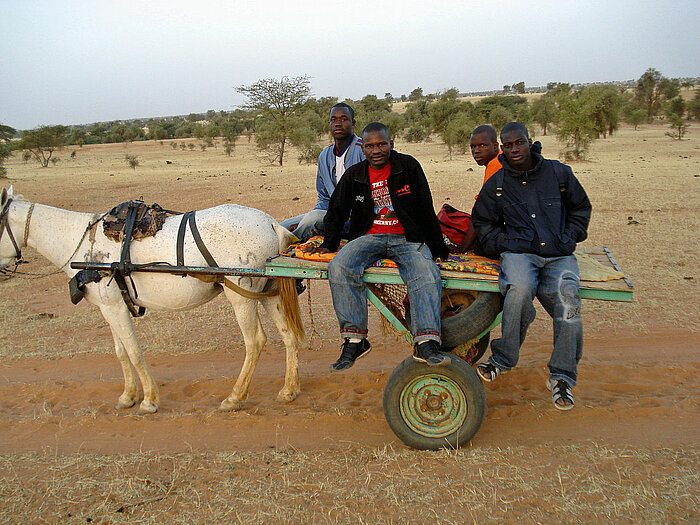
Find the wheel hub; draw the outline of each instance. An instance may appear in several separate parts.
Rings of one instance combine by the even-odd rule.
[[[466,398],[458,384],[448,377],[437,373],[417,377],[407,384],[401,393],[400,407],[404,420],[412,430],[424,436],[436,438],[448,436],[460,428],[467,417],[468,407]]]

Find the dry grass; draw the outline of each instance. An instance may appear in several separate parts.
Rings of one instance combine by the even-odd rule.
[[[358,448],[332,452],[304,453],[289,448],[260,453],[241,452],[208,454],[136,454],[112,456],[84,455],[56,456],[52,453],[0,456],[0,520],[4,523],[26,522],[31,523],[301,523],[503,523],[670,523],[695,522],[699,519],[700,483],[697,470],[700,454],[694,451],[612,449],[594,444],[589,446],[549,446],[429,452]]]

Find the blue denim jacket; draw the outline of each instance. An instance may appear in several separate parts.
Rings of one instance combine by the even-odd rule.
[[[334,151],[334,144],[330,145],[319,154],[316,184],[318,199],[314,209],[327,210],[331,196],[336,188],[337,182],[335,173],[336,157]],[[345,159],[345,165],[346,169],[353,165],[358,163],[365,159],[365,155],[362,151],[362,139],[354,134],[352,141],[348,147]]]

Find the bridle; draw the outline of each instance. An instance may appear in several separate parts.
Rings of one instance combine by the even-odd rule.
[[[21,248],[18,244],[8,222],[9,208],[13,200],[10,196],[0,212],[0,241],[5,231],[6,231],[16,252],[14,257],[17,265],[21,262],[22,255],[21,252]],[[22,246],[26,246],[29,232],[29,227],[34,206],[33,202],[29,208],[26,219]]]

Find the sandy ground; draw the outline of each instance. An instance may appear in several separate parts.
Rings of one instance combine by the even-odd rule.
[[[284,347],[270,322],[263,320],[270,339],[254,376],[249,400],[241,412],[221,413],[216,408],[230,391],[243,359],[243,344],[230,308],[223,297],[187,313],[150,312],[135,323],[148,361],[160,387],[162,404],[159,413],[147,417],[113,409],[123,384],[106,323],[92,307],[70,304],[65,275],[15,277],[0,283],[0,521],[11,523],[23,512],[30,522],[155,522],[425,522],[611,522],[698,523],[700,419],[700,302],[697,298],[700,201],[697,125],[682,142],[666,138],[663,126],[647,126],[637,131],[625,128],[614,137],[594,143],[590,161],[572,164],[595,206],[588,246],[607,245],[635,285],[634,303],[584,302],[585,345],[574,411],[556,412],[544,387],[551,342],[551,322],[541,308],[525,344],[518,368],[486,388],[488,410],[483,426],[467,448],[443,454],[409,450],[394,436],[384,419],[381,402],[383,387],[393,368],[410,353],[407,345],[381,333],[378,313],[371,313],[373,352],[345,374],[332,375],[327,369],[338,353],[337,329],[326,282],[314,283],[300,301],[309,337],[300,354],[301,396],[289,405],[274,401],[283,381]],[[284,167],[266,165],[252,145],[243,139],[229,159],[220,149],[174,151],[167,142],[83,147],[70,159],[72,148],[58,153],[61,161],[46,170],[15,157],[8,162],[9,182],[31,201],[82,211],[103,211],[124,200],[138,198],[184,212],[230,201],[262,209],[280,220],[313,206],[315,168],[290,159]],[[443,201],[468,210],[481,180],[481,169],[467,155],[448,160],[445,146],[434,143],[414,145],[398,143],[396,149],[416,155],[428,175],[437,208]],[[257,480],[255,486],[239,488],[250,497],[234,512],[215,497],[205,510],[195,487],[221,483],[233,455],[246,461],[237,472],[241,480]],[[180,477],[168,476],[161,496],[138,496],[126,507],[111,503],[117,482],[152,487],[167,462],[179,465]],[[80,479],[101,479],[105,464],[136,463],[136,470],[107,476],[92,488],[81,491]],[[54,269],[42,258],[29,250],[23,271],[42,275]],[[474,499],[456,504],[464,494],[444,500],[454,482],[473,490]],[[268,474],[273,503],[256,474],[272,465],[277,468]],[[556,157],[559,147],[552,137],[541,137],[546,156]],[[136,154],[142,163],[133,171],[124,162],[125,153]],[[374,492],[348,491],[346,487],[374,487]],[[401,491],[402,484],[424,495]],[[188,514],[197,500],[199,514]]]

